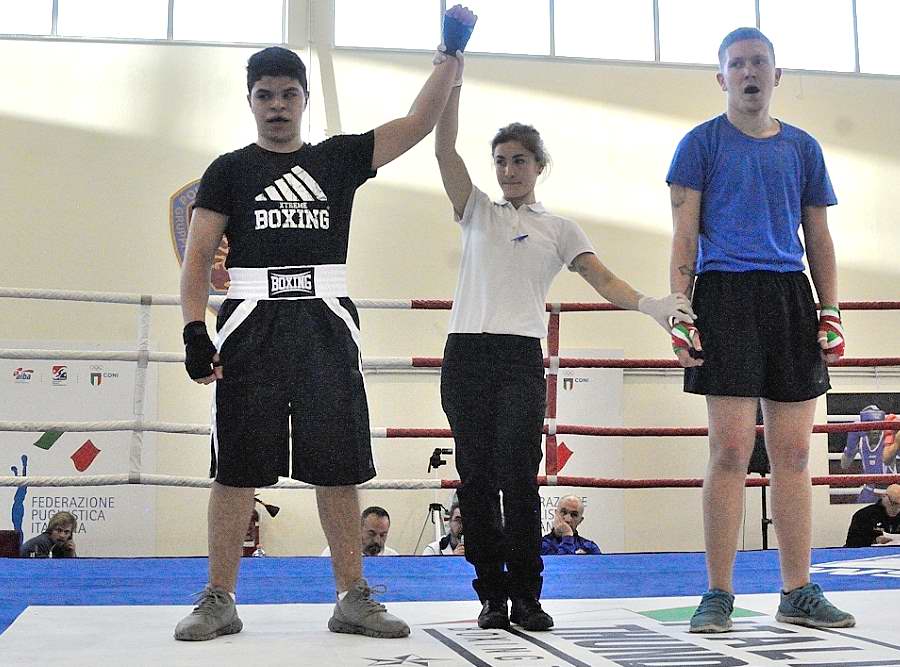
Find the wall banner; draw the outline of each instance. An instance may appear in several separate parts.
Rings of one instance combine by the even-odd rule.
[[[78,525],[74,538],[79,556],[138,556],[155,554],[156,519],[154,487],[133,486],[0,488],[0,528],[21,530],[25,541],[43,532],[49,519],[58,511],[68,511],[76,517]],[[135,362],[63,360],[0,360],[0,419],[14,421],[99,421],[135,419],[134,385],[136,366]],[[85,476],[128,473],[131,432],[65,432],[61,430],[42,432],[3,432],[0,436],[0,461],[5,473],[17,476]],[[147,388],[144,400],[144,419],[157,420],[157,368],[151,363],[147,371]],[[30,341],[0,343],[4,348],[23,347],[46,349],[99,349],[95,344]],[[156,434],[144,433],[142,456],[143,473],[156,472]],[[134,343],[104,343],[105,349],[130,349]]]
[[[615,368],[560,368],[557,385],[557,423],[612,427],[623,426],[623,370]],[[616,489],[553,487],[542,487],[540,491],[542,502],[542,534],[548,534],[552,528],[554,513],[559,497],[571,494],[581,497],[585,503],[585,517],[578,529],[579,534],[596,542],[604,553],[624,551],[624,491]],[[624,477],[623,437],[602,437],[559,434],[557,438],[557,453],[558,475],[620,478]],[[623,350],[575,349],[560,349],[560,356],[567,358],[602,358],[623,359]]]

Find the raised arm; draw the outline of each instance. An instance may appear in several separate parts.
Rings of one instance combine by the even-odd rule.
[[[478,17],[466,7],[456,5],[445,11],[442,42],[449,48],[449,58],[439,50],[435,55],[433,63],[435,67],[413,104],[407,116],[389,122],[376,128],[372,167],[376,169],[399,157],[431,132],[447,102],[451,87],[462,76],[462,59],[455,56],[463,51]]]
[[[856,455],[859,447],[859,441],[861,436],[860,432],[852,431],[854,432],[848,432],[845,447],[843,450],[840,465],[842,470],[847,470],[851,467],[852,462]]]
[[[884,440],[883,461],[887,464],[892,465],[895,461],[900,450],[900,438],[897,437],[897,431],[885,430],[883,436]],[[886,421],[893,421],[897,419],[897,415],[892,413],[886,416]]]
[[[404,117],[393,120],[376,128],[375,133],[372,168],[376,169],[394,160],[418,143],[433,130],[440,114],[446,104],[452,84],[457,79],[458,61],[452,57],[438,62],[414,101],[408,114]]]
[[[444,188],[452,204],[457,217],[462,217],[464,209],[472,190],[472,183],[467,169],[463,160],[456,150],[456,140],[458,132],[458,110],[461,91],[461,85],[455,85],[452,90],[446,105],[437,123],[435,142],[435,152]]]
[[[895,438],[890,444],[885,444],[883,452],[883,462],[888,465],[892,465],[896,461],[898,452],[900,449],[900,439]]]

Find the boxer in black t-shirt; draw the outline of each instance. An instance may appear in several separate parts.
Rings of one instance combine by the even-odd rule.
[[[312,147],[301,139],[300,124],[308,96],[305,67],[297,54],[276,46],[254,54],[248,62],[248,100],[259,132],[256,143],[218,158],[204,173],[190,227],[181,280],[186,366],[190,377],[201,384],[216,383],[212,417],[213,481],[209,512],[209,582],[194,611],[176,626],[176,639],[203,640],[241,631],[242,623],[235,609],[234,594],[243,536],[252,510],[254,490],[288,476],[316,485],[319,514],[331,550],[338,597],[329,630],[378,637],[408,636],[409,626],[371,598],[371,589],[362,577],[358,527],[359,505],[355,485],[375,477],[369,438],[369,421],[362,373],[358,316],[347,293],[345,264],[354,191],[381,167],[407,151],[432,131],[459,71],[456,57],[436,65],[407,114],[364,134],[336,136]],[[229,292],[219,314],[215,339],[209,339],[204,322],[211,265],[223,234],[228,238]],[[457,6],[449,11],[465,20],[471,13]]]

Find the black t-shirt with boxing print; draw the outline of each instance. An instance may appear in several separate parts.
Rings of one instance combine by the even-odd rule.
[[[327,264],[342,264],[346,262],[352,206],[356,189],[375,174],[371,167],[374,147],[374,131],[358,135],[338,135],[315,145],[304,144],[299,150],[289,153],[272,152],[253,144],[219,157],[208,168],[202,178],[195,205],[226,215],[229,219],[224,233],[230,245],[225,267],[254,268]]]

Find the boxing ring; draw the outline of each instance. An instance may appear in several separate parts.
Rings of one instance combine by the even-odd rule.
[[[334,597],[330,561],[318,557],[276,557],[243,559],[237,594],[245,631],[209,642],[185,643],[172,639],[173,626],[190,608],[190,597],[206,583],[206,558],[82,558],[70,560],[0,559],[0,665],[63,661],[69,665],[123,664],[186,665],[220,664],[381,665],[502,665],[526,662],[544,665],[900,665],[900,642],[892,614],[900,587],[900,547],[859,549],[824,548],[813,550],[813,578],[836,604],[857,616],[857,627],[845,630],[813,630],[774,622],[780,578],[776,551],[738,551],[735,573],[735,632],[724,635],[688,635],[687,622],[707,581],[703,553],[635,553],[545,558],[543,605],[557,623],[550,633],[480,630],[475,623],[478,607],[470,587],[471,566],[462,559],[407,556],[365,559],[366,577],[389,588],[382,599],[412,626],[409,639],[377,640],[329,633],[326,628]],[[114,475],[0,476],[0,487],[146,486],[209,487],[210,479],[144,472],[141,451],[145,432],[208,436],[209,425],[146,420],[142,408],[149,363],[182,363],[184,354],[150,350],[151,309],[180,304],[177,296],[0,288],[0,297],[135,305],[139,309],[137,343],[132,350],[0,349],[1,359],[124,361],[135,363],[135,419],[111,421],[0,421],[0,432],[129,432],[129,471]],[[702,478],[633,479],[560,475],[557,438],[561,435],[655,437],[706,436],[706,427],[604,427],[557,423],[556,386],[560,368],[677,369],[675,359],[593,359],[560,357],[560,317],[562,313],[619,310],[604,303],[548,304],[546,449],[540,485],[617,489],[697,488]],[[407,491],[456,488],[457,479],[375,479],[359,488]],[[432,357],[364,358],[365,371],[440,368],[440,359]],[[449,310],[449,300],[356,300],[362,309]],[[900,475],[827,475],[813,477],[813,485],[838,487],[900,482]],[[447,428],[372,427],[372,438],[449,438]],[[843,433],[862,430],[900,430],[898,421],[815,424],[814,433]],[[843,358],[836,367],[890,368],[900,366],[900,358]],[[842,310],[900,310],[900,302],[842,303]],[[309,485],[282,479],[273,489],[309,489]],[[747,487],[768,486],[768,478],[747,477]]]

